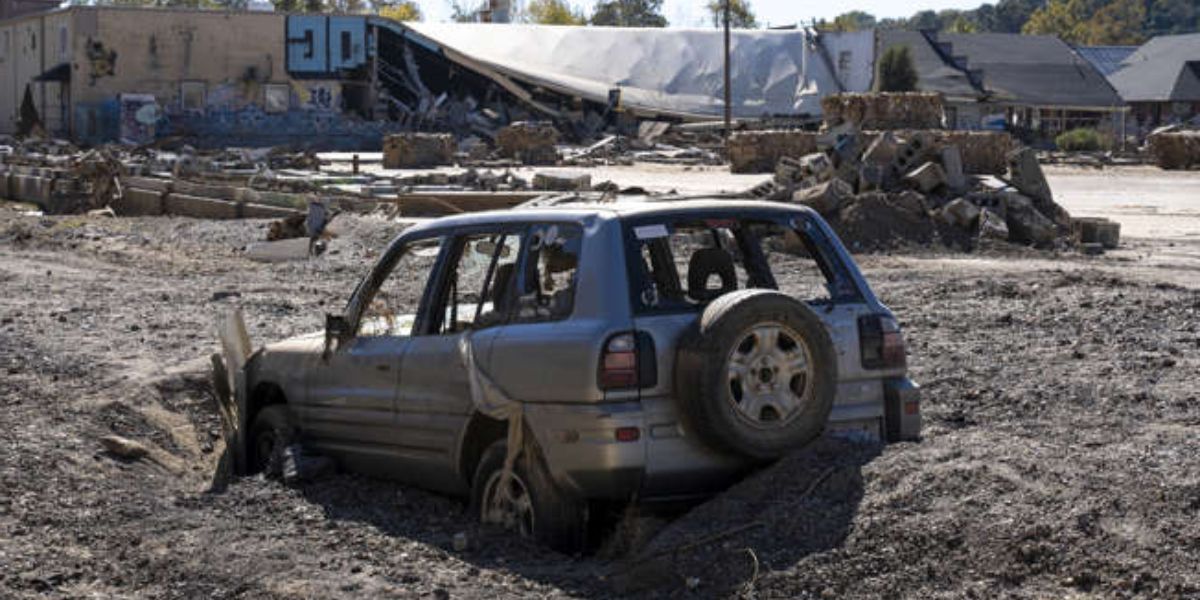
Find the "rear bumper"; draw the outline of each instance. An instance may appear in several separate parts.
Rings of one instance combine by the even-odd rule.
[[[604,404],[526,404],[526,421],[536,438],[551,473],[560,484],[585,498],[623,500],[636,497],[640,500],[701,496],[718,491],[733,481],[751,466],[748,461],[716,452],[686,434],[670,398],[652,398],[639,401]],[[616,430],[625,427],[636,427],[640,433],[636,441],[617,441]]]

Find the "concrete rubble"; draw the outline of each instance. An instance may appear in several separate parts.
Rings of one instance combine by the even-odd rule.
[[[803,150],[797,154],[777,157],[773,178],[746,192],[751,197],[804,204],[824,215],[852,250],[880,250],[898,246],[936,244],[969,250],[987,242],[1000,241],[1043,248],[1065,247],[1078,242],[1079,235],[1072,235],[1073,220],[1055,201],[1033,151],[1024,147],[1001,153],[997,149],[1011,146],[1009,138],[987,135],[965,136],[939,130],[900,130],[860,133],[853,124],[842,122],[805,135],[787,134],[782,139],[806,141],[790,146]],[[759,139],[779,138],[775,133]],[[987,146],[981,153],[974,145]]]
[[[1200,129],[1190,130],[1178,130],[1171,129],[1164,131],[1156,132],[1147,138],[1147,150],[1154,163],[1163,169],[1174,170],[1182,170],[1200,168]]]

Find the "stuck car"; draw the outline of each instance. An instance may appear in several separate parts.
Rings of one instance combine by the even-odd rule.
[[[847,251],[819,214],[799,205],[719,200],[590,202],[583,199],[511,210],[452,216],[409,227],[392,241],[350,296],[343,313],[327,316],[325,331],[268,345],[251,356],[244,366],[246,463],[250,471],[263,469],[279,447],[296,442],[335,459],[343,468],[471,498],[471,508],[486,522],[500,523],[562,550],[576,550],[584,541],[589,506],[598,501],[643,502],[697,498],[720,491],[755,467],[811,442],[827,428],[855,429],[891,442],[920,436],[919,388],[906,376],[906,346],[895,317],[874,295]]]

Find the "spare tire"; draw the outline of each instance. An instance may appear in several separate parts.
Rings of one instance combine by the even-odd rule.
[[[771,460],[810,442],[823,432],[835,397],[838,378],[836,353],[825,326],[809,306],[781,292],[754,288],[725,294],[707,306],[695,327],[683,336],[679,347],[674,378],[676,393],[685,422],[707,445],[755,459]]]

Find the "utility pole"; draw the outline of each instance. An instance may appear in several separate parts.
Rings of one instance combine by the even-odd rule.
[[[731,44],[730,23],[731,9],[730,4],[731,0],[723,0],[724,26],[724,129],[727,144],[728,146],[728,139],[731,133],[732,119],[731,84],[731,67],[730,62]]]

